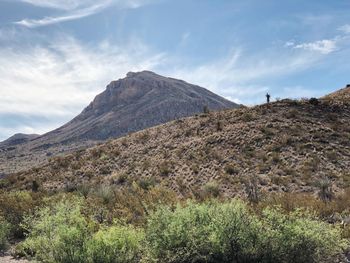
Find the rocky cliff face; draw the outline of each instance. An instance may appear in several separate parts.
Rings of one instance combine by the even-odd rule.
[[[0,173],[9,173],[30,168],[46,161],[48,157],[86,147],[99,143],[111,138],[116,138],[137,131],[173,120],[203,112],[204,106],[214,111],[229,108],[235,108],[240,106],[201,87],[187,83],[181,80],[161,76],[149,71],[134,73],[130,71],[125,78],[113,81],[108,85],[105,91],[100,94],[76,117],[68,123],[57,129],[32,140],[22,141],[20,145],[8,148],[0,146]]]
[[[174,79],[161,76],[149,71],[135,73],[129,72],[126,78],[111,82],[103,93],[99,94],[82,113],[66,125],[60,130],[70,133],[64,137],[67,139],[73,138],[99,140],[118,137],[125,134],[143,129],[179,118],[193,115],[202,112],[205,106],[212,110],[219,110],[227,108],[235,108],[237,105],[203,88],[185,82],[181,80]]]

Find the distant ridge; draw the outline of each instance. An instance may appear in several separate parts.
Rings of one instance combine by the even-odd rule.
[[[2,142],[0,142],[0,147],[7,147],[14,146],[25,143],[36,138],[40,136],[41,135],[35,134],[27,134],[19,133],[12,136],[6,140]]]

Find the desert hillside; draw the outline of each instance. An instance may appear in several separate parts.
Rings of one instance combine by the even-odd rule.
[[[312,192],[321,183],[327,181],[332,185],[334,191],[340,191],[350,185],[350,174],[348,168],[350,164],[350,129],[348,124],[350,120],[350,107],[335,100],[322,100],[312,99],[300,101],[285,100],[253,107],[212,112],[178,120],[129,135],[106,143],[100,146],[76,152],[63,157],[53,157],[47,165],[11,176],[9,187],[30,188],[33,181],[37,181],[45,189],[49,190],[71,188],[84,184],[96,184],[103,183],[121,186],[137,182],[144,184],[162,184],[174,190],[180,195],[190,195],[206,187],[216,188],[226,196],[233,196],[243,192],[247,184],[257,184],[262,191],[271,192]]]

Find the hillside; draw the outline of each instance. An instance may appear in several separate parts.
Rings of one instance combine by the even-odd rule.
[[[201,87],[187,83],[181,80],[161,76],[149,71],[144,71],[136,73],[130,72],[125,78],[113,81],[108,85],[105,91],[100,94],[75,118],[61,127],[31,140],[24,141],[20,144],[10,146],[0,144],[0,173],[7,174],[28,169],[34,166],[41,165],[47,161],[48,157],[70,152],[100,143],[112,138],[116,138],[127,134],[183,117],[190,116],[202,112],[204,107],[214,110],[239,107],[238,105],[223,98]]]
[[[350,102],[350,84],[349,84],[344,88],[339,90],[324,97],[325,100],[337,101],[338,103],[342,103],[349,104]]]
[[[227,110],[186,118],[141,131],[87,150],[82,150],[64,157],[52,158],[47,165],[11,176],[9,180],[9,187],[30,188],[34,179],[46,190],[75,188],[83,184],[95,184],[104,183],[122,186],[135,181],[143,185],[160,183],[172,188],[180,195],[191,195],[203,189],[215,188],[227,196],[233,196],[243,192],[247,184],[257,184],[262,191],[271,192],[312,192],[320,182],[328,178],[332,181],[334,192],[350,186],[350,174],[348,169],[350,165],[350,109],[349,105],[341,105],[336,101],[325,100],[307,101],[282,100],[278,102],[253,107]]]

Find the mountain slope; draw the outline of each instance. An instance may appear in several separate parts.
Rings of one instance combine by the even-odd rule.
[[[329,100],[334,102],[349,103],[350,103],[350,84],[349,84],[344,88],[339,90],[324,97],[324,99]]]
[[[175,190],[181,195],[196,194],[197,190],[217,187],[220,192],[232,197],[243,192],[248,181],[256,183],[262,191],[292,191],[303,192],[315,191],[317,184],[327,178],[332,182],[334,191],[339,191],[350,186],[350,174],[348,168],[350,164],[350,107],[327,101],[302,101],[284,100],[279,102],[248,108],[228,110],[199,115],[175,121],[142,131],[127,136],[84,151],[80,151],[64,157],[53,158],[47,166],[15,175],[10,178],[11,187],[19,187],[30,188],[33,180],[41,182],[43,188],[52,190],[87,184],[97,184],[104,183],[122,186],[134,181],[144,185],[156,183],[161,183]]]
[[[40,136],[41,135],[35,134],[25,134],[19,133],[12,136],[6,140],[2,142],[0,142],[0,149],[2,148],[11,147],[28,142]]]
[[[114,138],[176,119],[202,112],[205,106],[212,110],[218,110],[228,108],[235,108],[239,106],[203,88],[176,79],[164,77],[149,71],[135,73],[129,72],[126,78],[111,82],[107,87],[105,91],[98,95],[83,112],[62,127],[20,145],[8,149],[0,147],[0,173],[9,173],[27,169],[33,166],[42,164],[50,156],[69,152],[91,146],[109,139]]]

